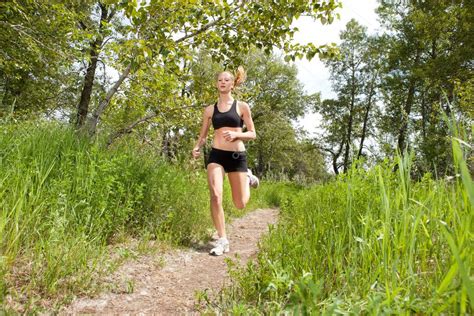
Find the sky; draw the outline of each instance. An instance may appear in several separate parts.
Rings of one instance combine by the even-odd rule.
[[[343,7],[336,10],[340,15],[340,20],[335,19],[332,24],[323,25],[318,21],[314,21],[308,17],[300,17],[294,24],[300,31],[295,34],[294,40],[302,44],[312,42],[319,45],[329,43],[340,44],[339,34],[345,27],[348,21],[354,18],[361,24],[366,26],[369,34],[375,33],[379,27],[375,10],[378,5],[378,0],[341,0]],[[303,84],[307,93],[321,92],[321,99],[334,98],[335,94],[331,89],[331,84],[329,78],[329,72],[316,55],[311,61],[304,59],[295,61],[298,71],[298,78]],[[319,132],[318,125],[320,118],[314,114],[308,114],[298,123],[313,136]]]

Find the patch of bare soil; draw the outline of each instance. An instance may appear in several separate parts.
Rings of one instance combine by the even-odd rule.
[[[256,255],[258,248],[258,242],[262,235],[268,231],[268,226],[276,223],[278,212],[272,209],[259,209],[233,221],[227,227],[230,244],[230,252],[220,257],[209,256],[210,245],[197,245],[190,249],[171,250],[162,255],[162,260],[159,265],[155,256],[144,256],[123,265],[117,272],[115,277],[126,281],[127,290],[122,293],[105,293],[96,298],[78,298],[69,306],[61,311],[61,314],[155,314],[163,315],[181,314],[193,314],[198,313],[195,301],[196,291],[217,291],[223,286],[227,278],[226,258],[239,259],[240,264],[244,264]]]

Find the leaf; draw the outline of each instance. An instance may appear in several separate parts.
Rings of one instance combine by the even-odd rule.
[[[456,275],[458,271],[458,264],[456,263],[454,263],[450,268],[446,274],[443,280],[440,284],[437,290],[437,294],[441,294],[446,291],[446,290],[451,283],[453,279]]]
[[[464,262],[461,257],[458,249],[451,234],[448,231],[445,226],[438,226],[441,228],[442,232],[446,239],[451,249],[453,255],[455,259],[458,266],[458,270],[462,280],[462,283],[466,289],[468,294],[471,308],[474,310],[474,285],[467,272]]]

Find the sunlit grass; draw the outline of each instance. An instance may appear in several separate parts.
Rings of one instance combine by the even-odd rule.
[[[301,190],[297,193],[280,191],[281,215],[279,224],[264,241],[257,261],[242,269],[232,268],[233,286],[227,288],[215,302],[214,309],[236,314],[277,312],[339,314],[371,314],[442,313],[465,314],[473,312],[474,296],[472,269],[473,265],[473,185],[463,154],[463,146],[470,146],[461,140],[458,130],[453,130],[453,151],[456,171],[461,175],[451,180],[434,179],[428,174],[417,183],[410,179],[411,156],[407,155],[398,158],[392,163],[388,161],[368,171],[353,166],[350,172],[327,184]]]
[[[101,140],[91,140],[77,135],[72,128],[55,124],[34,122],[12,125],[4,123],[0,137],[0,299],[3,307],[7,294],[26,308],[42,298],[58,297],[87,290],[96,280],[97,274],[104,271],[106,246],[128,237],[156,239],[171,245],[182,245],[207,238],[212,224],[209,214],[209,195],[204,171],[187,166],[172,166],[162,161],[158,154],[130,140],[122,142],[112,149],[106,149]],[[230,199],[226,199],[226,210],[232,210]]]

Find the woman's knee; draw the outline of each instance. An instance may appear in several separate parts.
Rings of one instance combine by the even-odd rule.
[[[239,200],[234,200],[234,204],[237,209],[243,209],[245,208],[248,201],[248,198],[247,200],[243,199],[237,199]]]

